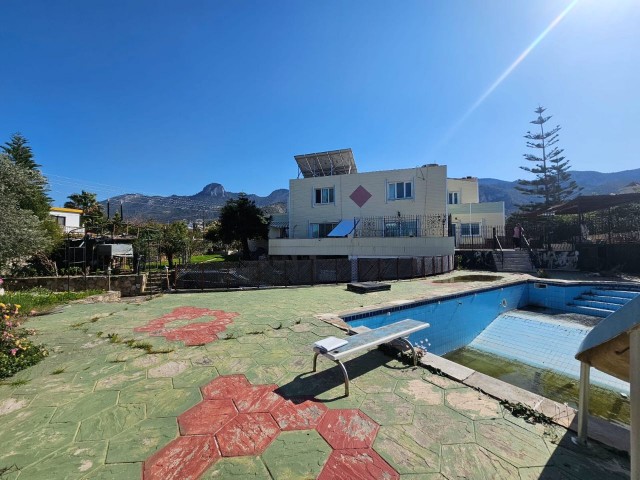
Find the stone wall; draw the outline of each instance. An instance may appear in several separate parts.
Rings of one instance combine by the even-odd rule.
[[[77,291],[94,289],[99,290],[110,290],[119,291],[123,297],[134,296],[145,292],[147,273],[139,275],[112,275],[109,277],[104,275],[74,276],[11,278],[7,278],[4,285],[6,290],[24,290],[39,287],[54,291]]]
[[[546,269],[577,271],[578,269],[579,252],[575,250],[573,251],[550,251],[540,250],[538,253],[541,263],[541,268]]]

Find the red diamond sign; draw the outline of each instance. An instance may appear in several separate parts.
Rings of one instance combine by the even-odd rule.
[[[373,195],[360,185],[350,196],[349,198],[361,208]]]

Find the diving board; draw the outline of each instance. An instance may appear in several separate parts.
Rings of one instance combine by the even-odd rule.
[[[400,321],[345,338],[346,344],[335,349],[329,351],[317,345],[318,341],[313,347],[314,354],[313,363],[313,372],[317,372],[317,356],[321,355],[337,363],[341,367],[345,382],[345,396],[349,396],[349,379],[347,371],[340,359],[360,351],[364,350],[399,339],[403,341],[411,350],[413,355],[414,365],[417,365],[417,356],[414,348],[407,338],[410,334],[429,327],[429,323],[421,322],[410,319]]]

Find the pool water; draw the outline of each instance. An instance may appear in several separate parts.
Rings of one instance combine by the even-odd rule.
[[[431,327],[411,335],[409,339],[414,345],[515,385],[559,402],[575,406],[580,364],[574,357],[582,340],[607,312],[587,306],[580,306],[578,301],[583,295],[602,294],[603,289],[619,288],[634,291],[625,293],[633,295],[640,293],[637,286],[595,283],[591,284],[581,283],[572,284],[534,281],[524,281],[507,286],[483,288],[470,293],[455,295],[341,317],[352,327],[363,326],[375,328],[409,318],[430,323]],[[608,419],[623,423],[628,422],[628,383],[592,369],[591,383],[594,387],[593,413]]]
[[[448,359],[495,378],[558,402],[566,404],[577,409],[579,384],[577,380],[554,371],[532,366],[525,363],[491,354],[469,347],[464,347],[444,356]],[[630,409],[629,398],[627,394],[613,391],[594,384],[590,385],[589,414],[617,423],[628,425],[630,421]]]

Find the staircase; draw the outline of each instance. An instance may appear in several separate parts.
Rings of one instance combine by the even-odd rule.
[[[593,289],[577,297],[566,306],[570,311],[583,314],[601,317],[606,317],[619,309],[634,298],[640,295],[640,291],[622,290],[603,288],[598,289]]]
[[[166,272],[149,272],[147,275],[147,279],[145,291],[142,293],[149,295],[160,293],[166,288]]]
[[[531,262],[529,253],[527,250],[504,250],[500,251],[494,251],[492,252],[495,264],[498,272],[524,272],[528,273],[536,270]]]

